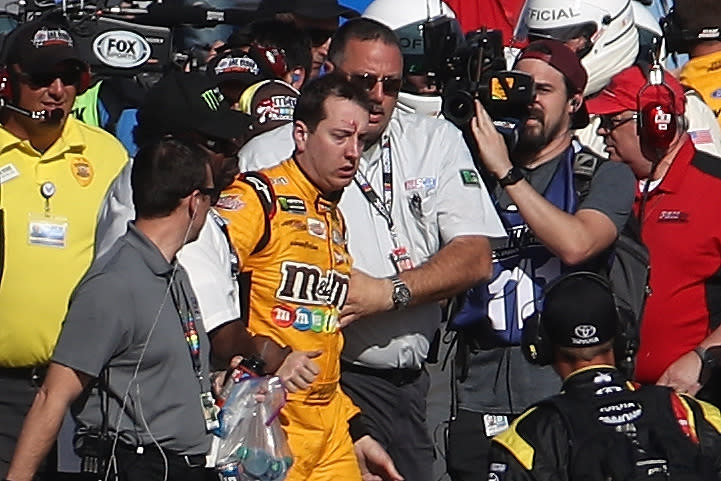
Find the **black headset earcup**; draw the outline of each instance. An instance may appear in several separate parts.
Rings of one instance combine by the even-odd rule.
[[[553,349],[543,330],[542,315],[538,312],[524,321],[524,326],[521,337],[521,350],[527,361],[531,364],[543,366],[550,364],[553,360]]]

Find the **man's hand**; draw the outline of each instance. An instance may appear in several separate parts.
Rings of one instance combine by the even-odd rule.
[[[393,285],[390,279],[384,278],[376,278],[368,275],[361,271],[354,269],[351,276],[348,294],[346,302],[340,314],[339,323],[339,327],[343,328],[360,318],[381,312],[392,310],[394,307],[392,299]]]
[[[478,100],[474,100],[476,114],[470,123],[472,133],[479,147],[479,155],[486,169],[497,178],[503,178],[513,166],[509,158],[508,150],[502,136],[496,129],[490,117]]]
[[[694,396],[702,387],[698,381],[702,365],[701,360],[694,351],[690,351],[679,358],[670,365],[658,379],[657,384],[671,387],[676,391],[680,393],[687,393]]]
[[[361,471],[363,481],[402,481],[404,479],[396,469],[392,460],[383,447],[369,435],[365,435],[359,439],[354,443],[354,447],[356,455]]]
[[[312,359],[316,358],[323,353],[320,351],[294,351],[287,356],[279,368],[275,373],[281,380],[288,391],[292,393],[307,389],[314,381],[320,373],[320,368]]]

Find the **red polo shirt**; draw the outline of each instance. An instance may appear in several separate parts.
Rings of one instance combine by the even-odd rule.
[[[721,320],[721,159],[696,151],[691,141],[687,139],[659,186],[648,194],[642,226],[642,237],[650,252],[650,285],[652,292],[646,304],[641,332],[641,342],[636,365],[636,379],[643,383],[654,383],[671,363],[697,346]],[[641,194],[637,193],[635,207],[638,212]]]

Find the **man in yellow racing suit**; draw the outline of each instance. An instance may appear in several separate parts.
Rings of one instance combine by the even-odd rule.
[[[283,424],[294,456],[294,463],[287,479],[291,481],[361,480],[361,472],[349,431],[356,431],[354,438],[373,443],[374,454],[383,449],[357,426],[360,411],[340,389],[340,355],[344,340],[338,328],[338,316],[348,293],[352,261],[346,247],[346,228],[337,204],[343,189],[351,182],[356,171],[369,116],[365,93],[356,89],[342,77],[330,75],[309,84],[296,107],[293,133],[296,144],[295,156],[272,168],[239,176],[218,201],[219,212],[228,222],[228,231],[241,265],[248,329],[252,334],[268,336],[278,344],[293,349],[275,373],[282,379],[289,393],[288,402],[281,412]],[[401,479],[396,472],[390,476]]]

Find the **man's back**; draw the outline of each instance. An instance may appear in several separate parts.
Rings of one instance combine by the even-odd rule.
[[[688,396],[678,395],[669,389],[652,386],[637,388],[610,366],[595,365],[575,372],[565,380],[562,393],[546,400],[529,409],[512,424],[511,428],[493,439],[490,453],[489,476],[494,473],[502,480],[526,479],[547,480],[610,479],[618,481],[628,479],[650,479],[658,476],[668,479],[717,479],[721,464],[718,454],[721,444],[721,418],[716,408]]]

